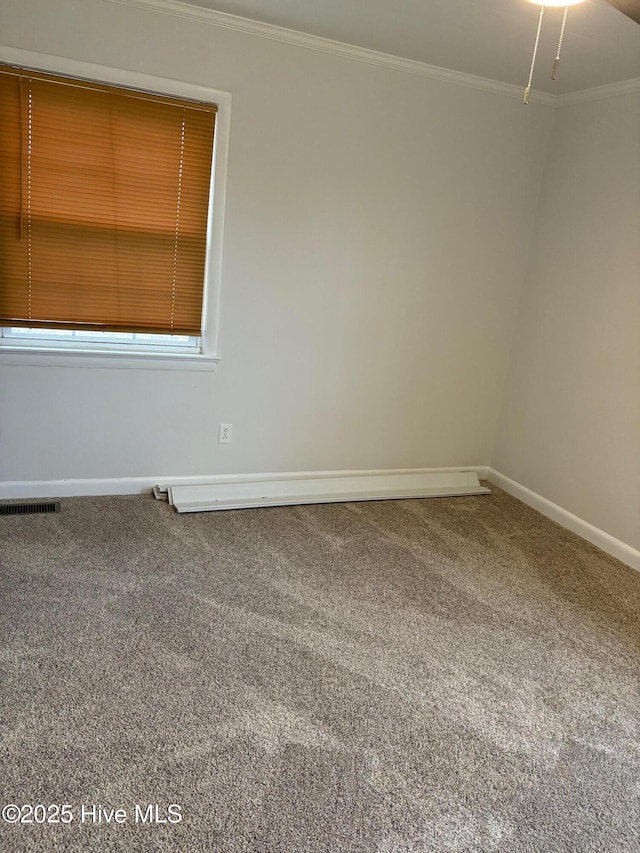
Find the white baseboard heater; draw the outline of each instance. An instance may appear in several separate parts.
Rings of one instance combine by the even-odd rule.
[[[292,474],[243,476],[239,478],[215,478],[211,482],[192,485],[159,485],[153,489],[156,498],[168,501],[179,513],[323,503],[458,496],[490,494],[491,490],[481,485],[476,472],[410,472],[369,473],[337,472],[331,475],[298,475]]]

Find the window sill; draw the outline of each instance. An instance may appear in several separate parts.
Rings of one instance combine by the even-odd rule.
[[[214,371],[220,360],[219,357],[200,354],[182,354],[135,352],[115,350],[109,352],[85,350],[66,350],[59,348],[35,347],[27,349],[23,347],[0,346],[0,365],[24,366],[122,369],[182,370],[199,371]]]

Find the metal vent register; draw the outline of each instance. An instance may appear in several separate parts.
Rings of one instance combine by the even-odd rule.
[[[60,511],[60,501],[47,501],[45,502],[18,502],[6,503],[0,502],[0,515],[18,515],[44,513],[52,513]]]

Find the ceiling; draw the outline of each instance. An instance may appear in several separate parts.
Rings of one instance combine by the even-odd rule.
[[[527,0],[187,0],[193,5],[216,10],[404,58],[512,84],[526,84],[540,8]],[[559,95],[640,77],[640,26],[602,0],[587,0],[583,4],[570,8],[557,81],[551,81],[551,69],[555,57],[563,9],[546,8],[532,89]]]

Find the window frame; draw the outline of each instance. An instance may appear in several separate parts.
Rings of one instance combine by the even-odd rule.
[[[0,335],[0,364],[51,366],[213,370],[219,361],[218,340],[224,219],[231,105],[231,93],[184,81],[180,81],[5,47],[0,50],[0,62],[47,73],[62,75],[169,96],[213,103],[218,106],[212,162],[203,299],[202,332],[198,347],[191,352],[162,351],[157,347],[132,351],[132,346],[128,343],[121,348],[111,344],[65,347],[64,342],[15,340]]]

